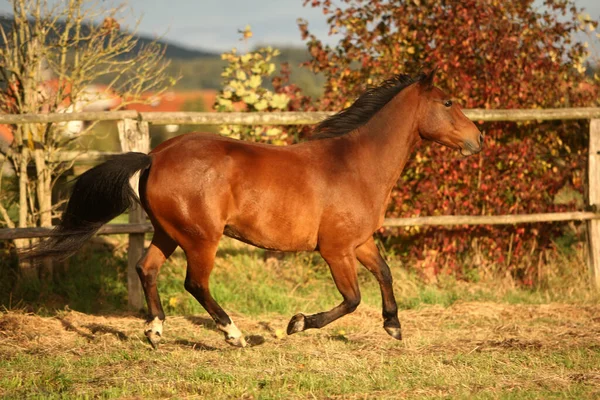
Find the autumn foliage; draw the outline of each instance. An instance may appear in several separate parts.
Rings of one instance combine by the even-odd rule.
[[[327,16],[331,34],[339,35],[339,42],[332,48],[310,33],[308,22],[300,21],[299,26],[312,58],[305,66],[326,76],[325,93],[315,107],[322,110],[338,110],[349,105],[367,86],[376,84],[396,73],[416,73],[438,67],[437,84],[466,108],[506,109],[598,106],[600,83],[585,75],[586,45],[573,40],[574,32],[583,31],[595,35],[597,23],[584,17],[571,1],[545,1],[543,7],[537,7],[533,1],[469,0],[453,2],[433,0],[392,1],[376,0],[347,0],[340,2],[306,0],[305,5],[321,8]],[[449,215],[491,215],[545,212],[582,209],[587,159],[587,121],[574,122],[487,123],[480,126],[486,137],[486,148],[480,155],[466,158],[438,145],[424,143],[408,165],[394,193],[388,216]],[[540,252],[566,233],[563,223],[498,227],[418,228],[385,231],[389,241],[401,253],[425,262],[432,261],[438,269],[460,271],[465,260],[477,253],[478,261],[505,265],[526,283],[531,281]]]
[[[228,62],[222,73],[224,87],[217,95],[214,107],[217,112],[230,112],[239,109],[247,112],[280,111],[288,108],[289,98],[285,93],[274,92],[264,87],[263,81],[275,73],[276,65],[270,60],[279,55],[279,51],[268,46],[240,55],[235,48],[228,52],[222,54],[222,59]],[[233,126],[221,126],[220,133],[225,136],[252,141],[257,141],[280,145],[287,143],[287,133],[278,127],[250,126],[231,125]],[[240,32],[244,41],[253,36],[249,25],[245,30]],[[281,79],[277,77],[273,79]]]

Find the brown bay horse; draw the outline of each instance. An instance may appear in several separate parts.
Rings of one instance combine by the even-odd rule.
[[[357,260],[375,276],[381,288],[384,328],[394,338],[401,339],[401,330],[389,267],[379,253],[373,238],[374,232],[382,225],[388,199],[413,149],[422,139],[434,141],[469,155],[480,151],[483,143],[482,133],[441,90],[433,86],[433,73],[416,77],[398,75],[367,91],[351,106],[321,123],[315,130],[317,140],[281,147],[240,141],[209,134],[186,134],[164,142],[149,154],[131,153],[120,155],[84,173],[76,182],[66,210],[54,236],[40,243],[31,256],[65,256],[73,253],[105,223],[126,210],[137,198],[128,181],[135,172],[141,172],[139,188],[140,200],[154,227],[155,232],[150,246],[138,265],[138,272],[144,289],[149,315],[145,333],[154,348],[160,342],[165,317],[156,287],[157,275],[162,265],[178,246],[184,250],[187,260],[185,287],[203,306],[231,345],[246,346],[245,338],[227,314],[212,297],[209,288],[209,279],[220,238],[225,235],[262,248],[285,251],[319,251],[327,263],[343,301],[331,310],[311,315],[297,314],[289,321],[288,334],[321,327],[355,310],[361,300],[357,277]]]

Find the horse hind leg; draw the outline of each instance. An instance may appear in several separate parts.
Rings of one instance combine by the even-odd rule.
[[[213,268],[219,239],[212,241],[202,241],[194,243],[191,249],[185,249],[188,264],[185,285],[186,290],[196,298],[209,314],[215,322],[218,329],[224,333],[226,342],[237,347],[245,347],[246,343],[245,339],[240,330],[236,326],[228,315],[213,298],[209,289],[209,277]]]
[[[391,273],[388,265],[380,254],[373,237],[365,243],[357,248],[356,253],[358,259],[376,278],[380,286],[382,301],[382,314],[384,321],[384,328],[389,335],[398,340],[402,340],[401,327],[398,317],[398,311],[396,302],[393,291],[393,282]]]
[[[349,254],[341,256],[337,255],[327,255],[320,251],[323,257],[330,267],[333,279],[337,287],[343,298],[342,303],[328,311],[310,315],[305,315],[301,313],[295,315],[290,321],[287,328],[288,335],[303,331],[308,329],[321,328],[339,318],[354,311],[359,305],[361,298],[357,277],[356,264],[356,258],[353,252]]]
[[[144,332],[151,345],[156,349],[161,340],[165,316],[157,289],[157,277],[161,267],[166,260],[173,252],[176,249],[177,245],[162,229],[157,227],[151,243],[146,253],[138,263],[136,268],[143,287],[148,309],[148,317]]]

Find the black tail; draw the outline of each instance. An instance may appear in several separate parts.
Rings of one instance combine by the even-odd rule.
[[[68,257],[74,253],[107,222],[126,211],[138,199],[128,180],[138,171],[149,168],[151,164],[151,157],[143,153],[130,152],[125,154],[118,155],[82,174],[76,181],[66,209],[60,222],[53,231],[53,236],[43,240],[30,251],[23,254],[25,258],[51,257]]]

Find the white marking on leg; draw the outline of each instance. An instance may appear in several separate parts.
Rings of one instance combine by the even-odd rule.
[[[161,337],[162,336],[163,328],[163,321],[158,318],[160,317],[156,317],[151,321],[147,323],[146,322],[145,332],[148,336],[148,334],[152,334],[157,335]]]
[[[306,317],[304,314],[300,313],[292,317],[288,325],[287,330],[287,334],[290,335],[295,333],[300,332],[305,330],[306,321]]]
[[[217,325],[220,330],[224,332],[227,336],[227,338],[231,338],[236,339],[242,337],[242,333],[241,332],[233,322],[230,323],[232,324],[226,325]]]
[[[225,325],[221,325],[217,324],[217,326],[221,331],[225,333],[226,339],[227,342],[233,345],[244,347],[246,346],[246,342],[241,331],[237,327],[232,320],[231,324]]]

